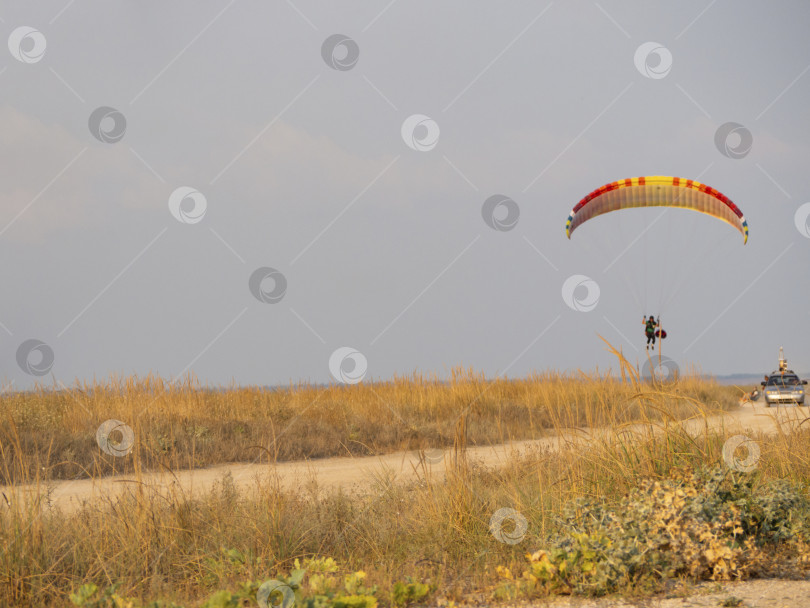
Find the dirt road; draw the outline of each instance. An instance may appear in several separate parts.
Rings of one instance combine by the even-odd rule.
[[[94,503],[100,499],[116,497],[125,491],[141,485],[159,490],[181,489],[188,496],[207,492],[217,480],[229,473],[237,487],[246,490],[256,486],[256,476],[277,475],[283,487],[295,488],[311,480],[316,481],[320,489],[341,488],[347,491],[369,489],[382,474],[388,479],[407,481],[417,479],[420,457],[417,452],[399,452],[381,456],[348,458],[342,457],[272,464],[230,464],[201,469],[148,473],[136,479],[134,475],[124,475],[95,479],[53,482],[41,487],[23,486],[1,487],[0,508],[25,495],[49,493],[48,502],[66,512],[75,511],[83,502]],[[681,423],[691,434],[698,435],[708,426],[714,430],[724,429],[730,433],[764,432],[775,433],[780,426],[786,430],[796,428],[801,421],[810,417],[810,407],[766,408],[759,403],[744,405],[737,410],[706,419],[700,418]],[[489,466],[503,465],[513,453],[540,448],[556,449],[562,444],[572,445],[583,444],[607,432],[599,429],[580,429],[564,435],[492,446],[468,447],[467,460]],[[452,457],[451,451],[433,450],[425,454],[426,465],[432,474],[442,476]]]
[[[735,606],[741,608],[808,608],[810,604],[810,581],[760,580],[719,583],[704,583],[689,589],[689,595],[685,597],[657,597],[634,600],[609,597],[596,599],[590,599],[571,597],[555,598],[530,604],[524,604],[522,608],[716,608],[724,606]]]

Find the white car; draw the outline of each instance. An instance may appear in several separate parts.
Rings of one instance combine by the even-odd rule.
[[[770,375],[766,381],[760,382],[763,387],[762,392],[764,396],[766,406],[785,404],[792,404],[803,405],[805,400],[805,390],[803,386],[807,384],[807,380],[800,380],[798,376],[791,370],[786,370],[782,372],[775,372]]]

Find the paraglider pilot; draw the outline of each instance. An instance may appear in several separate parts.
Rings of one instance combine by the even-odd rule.
[[[660,328],[660,319],[658,322],[651,314],[648,319],[644,316],[642,321],[645,326],[645,332],[647,339],[647,343],[646,347],[649,351],[650,347],[651,342],[653,351],[655,347],[656,335],[656,328]]]

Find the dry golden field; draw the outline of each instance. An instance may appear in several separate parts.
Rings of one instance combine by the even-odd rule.
[[[633,398],[640,388],[605,374],[538,374],[527,378],[488,380],[480,374],[455,368],[448,381],[416,375],[381,383],[324,386],[295,385],[280,389],[253,388],[205,389],[191,377],[180,383],[169,383],[158,377],[116,378],[56,391],[45,388],[0,396],[2,423],[0,434],[0,485],[34,480],[68,479],[142,470],[198,468],[227,462],[285,461],[343,455],[364,455],[452,445],[458,418],[464,413],[468,417],[467,440],[472,445],[502,443],[509,440],[535,438],[563,427],[598,427],[647,419],[693,416],[696,402],[712,409],[727,409],[737,404],[741,391],[692,378],[682,379],[672,392],[649,399]],[[138,439],[127,459],[109,457],[98,449],[95,433],[104,420],[117,419],[131,427]]]
[[[774,555],[790,557],[784,571],[803,572],[806,539],[798,517],[808,507],[804,485],[810,477],[810,432],[801,425],[793,432],[753,436],[762,452],[754,472],[743,473],[725,466],[722,452],[728,433],[721,428],[693,434],[673,422],[686,417],[704,421],[719,411],[737,409],[741,390],[688,375],[666,384],[643,384],[624,366],[625,380],[610,374],[538,374],[527,378],[489,380],[471,371],[455,370],[448,382],[420,376],[349,386],[206,390],[190,380],[175,386],[153,377],[116,379],[56,392],[43,390],[0,397],[0,484],[40,484],[40,499],[0,501],[0,605],[70,605],[97,606],[255,606],[262,581],[279,580],[295,595],[272,597],[312,607],[368,607],[458,603],[471,598],[488,601],[523,599],[554,593],[649,593],[668,588],[672,581],[739,578],[767,573]],[[48,506],[48,485],[62,480],[129,472],[136,478],[150,470],[177,470],[228,462],[264,462],[354,454],[363,455],[449,446],[454,458],[441,477],[424,462],[415,481],[396,483],[381,470],[365,492],[323,491],[304,478],[297,489],[283,488],[271,474],[256,480],[249,492],[239,488],[226,476],[204,497],[175,492],[132,491],[123,500],[100,500],[69,514]],[[468,446],[547,436],[585,427],[608,429],[608,434],[583,446],[531,450],[515,456],[503,467],[482,467],[464,457]],[[130,453],[115,458],[99,449],[95,430],[107,419],[123,420],[135,431]],[[521,517],[507,517],[501,532],[492,527],[504,508]],[[635,527],[641,531],[629,540],[619,531]],[[627,434],[630,425],[650,430]]]

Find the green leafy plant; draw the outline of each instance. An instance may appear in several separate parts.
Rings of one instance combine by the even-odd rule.
[[[808,539],[806,518],[810,512],[810,501],[804,489],[786,482],[777,482],[761,487],[756,486],[756,476],[712,468],[662,481],[646,481],[612,508],[601,501],[581,499],[568,505],[560,522],[560,533],[548,549],[531,554],[521,582],[527,591],[539,590],[590,595],[603,595],[627,586],[655,589],[663,579],[678,578],[725,580],[744,578],[765,564],[763,548],[787,541],[802,543]]]
[[[433,590],[431,586],[423,583],[413,582],[409,578],[407,582],[398,582],[393,585],[391,596],[392,603],[396,606],[405,606],[423,601]]]
[[[378,602],[376,596],[377,590],[376,586],[369,587],[365,585],[366,572],[359,571],[346,575],[341,582],[338,572],[339,568],[332,558],[319,558],[305,561],[304,571],[309,573],[308,586],[311,594],[303,598],[302,604],[307,608],[376,608]]]
[[[77,592],[70,594],[70,599],[73,604],[82,608],[135,608],[139,605],[132,599],[124,597],[115,592],[121,583],[116,583],[101,591],[96,584],[85,584],[81,586]]]

